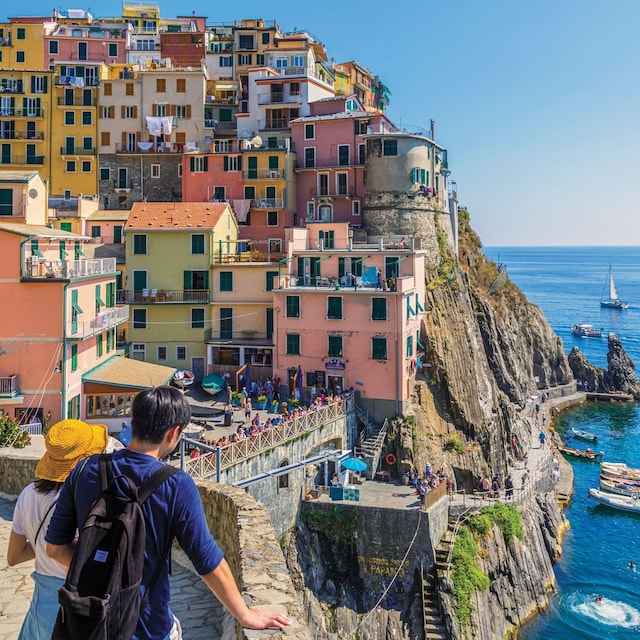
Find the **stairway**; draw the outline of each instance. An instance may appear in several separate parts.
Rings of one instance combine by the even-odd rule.
[[[437,589],[437,584],[436,571],[434,570],[424,578],[422,587],[423,605],[424,636],[425,640],[448,640],[449,635],[441,614]]]
[[[355,405],[359,419],[365,424],[365,428],[361,435],[361,438],[356,448],[356,453],[366,461],[368,466],[364,476],[372,480],[378,467],[381,452],[386,438],[387,430],[387,421],[381,426],[374,422],[362,409]]]

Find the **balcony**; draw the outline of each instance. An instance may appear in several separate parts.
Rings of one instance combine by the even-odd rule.
[[[100,80],[96,77],[91,77],[91,76],[87,78],[71,76],[56,76],[55,81],[56,85],[70,86],[78,88],[98,86]],[[73,54],[72,57],[73,60]]]
[[[116,275],[116,258],[85,260],[49,260],[35,256],[29,256],[23,265],[22,280],[66,280],[74,278],[110,275]]]
[[[63,146],[60,150],[61,155],[72,155],[81,156],[92,155],[96,155],[96,148],[72,147]]]
[[[252,201],[252,208],[257,209],[278,209],[283,208],[283,198],[257,198]]]
[[[196,303],[209,303],[210,299],[210,293],[208,289],[175,290],[165,289],[146,288],[139,290],[123,290],[118,292],[118,302],[124,302],[134,304],[176,304],[185,303],[189,304]]]
[[[44,140],[44,132],[40,131],[39,132],[27,131],[0,131],[0,139],[11,139],[38,140]]]
[[[18,374],[8,376],[0,377],[0,397],[13,397],[19,395],[20,393],[18,381]]]
[[[65,97],[58,97],[57,102],[58,106],[76,106],[80,107],[91,106],[96,106],[97,102],[96,98],[92,96],[91,99],[79,98],[75,98],[73,99]]]
[[[334,168],[339,169],[343,167],[345,168],[363,166],[363,163],[359,162],[357,158],[340,159],[340,158],[335,157],[333,158],[315,158],[313,163],[309,162],[310,166],[306,163],[304,167],[297,167],[295,171],[300,171],[306,169],[329,168]]]
[[[115,178],[112,182],[113,188],[116,191],[129,192],[134,186],[133,180],[115,180]]]
[[[199,147],[194,143],[176,143],[144,142],[138,143],[115,143],[115,149],[116,153],[131,154],[157,154],[195,152],[200,152]]]
[[[23,82],[19,80],[18,81],[4,80],[1,84],[1,89],[3,93],[14,94],[24,94]]]
[[[248,180],[267,180],[284,179],[284,175],[285,173],[283,169],[246,169],[242,171],[243,179]]]
[[[289,103],[300,104],[302,101],[302,96],[298,93],[291,94],[277,93],[272,93],[270,94],[264,94],[258,95],[258,104],[261,105],[289,104]]]
[[[349,188],[347,189],[341,189],[336,192],[335,190],[319,190],[311,189],[309,193],[309,197],[315,200],[326,198],[328,199],[333,198],[351,198],[355,196],[354,188]]]
[[[290,128],[289,124],[290,120],[286,118],[272,118],[269,120],[264,122],[260,129],[265,130],[277,130],[288,129]]]
[[[44,156],[34,155],[25,156],[21,155],[13,155],[10,157],[0,157],[0,165],[44,165]]]
[[[273,344],[272,335],[263,331],[249,330],[232,331],[230,332],[222,331],[218,328],[214,329],[209,328],[204,331],[204,343],[216,343],[253,345],[270,346]]]
[[[66,338],[70,340],[83,340],[98,334],[125,322],[129,321],[129,305],[112,308],[95,316],[92,320],[73,323],[67,323]]]
[[[40,107],[31,107],[24,109],[20,109],[0,106],[0,117],[16,117],[35,118],[39,118],[44,117],[45,113],[44,108]]]
[[[4,37],[0,38],[0,47],[9,47],[13,46],[11,37],[10,36],[8,37]]]
[[[237,97],[220,97],[213,95],[207,95],[205,98],[205,104],[230,105],[237,105]]]

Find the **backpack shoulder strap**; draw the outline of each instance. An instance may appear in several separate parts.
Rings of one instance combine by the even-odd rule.
[[[144,503],[149,497],[165,480],[178,471],[178,469],[169,464],[165,464],[159,469],[152,476],[147,479],[139,489],[138,496],[138,500],[140,504]]]
[[[47,518],[55,507],[57,502],[57,498],[50,506],[44,516],[39,526],[33,541],[33,547],[35,547],[39,535]]]
[[[101,491],[104,492],[108,489],[110,482],[113,477],[113,466],[112,462],[111,455],[107,454],[101,454],[99,457],[99,471],[101,486]]]

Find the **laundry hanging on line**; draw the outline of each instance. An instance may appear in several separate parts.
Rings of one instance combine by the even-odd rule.
[[[146,120],[150,135],[157,137],[161,135],[171,135],[172,130],[173,116],[146,116]]]

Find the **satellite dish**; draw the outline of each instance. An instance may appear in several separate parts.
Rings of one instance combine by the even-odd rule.
[[[257,135],[251,139],[251,143],[253,147],[261,147],[263,143],[262,138],[258,135]]]

